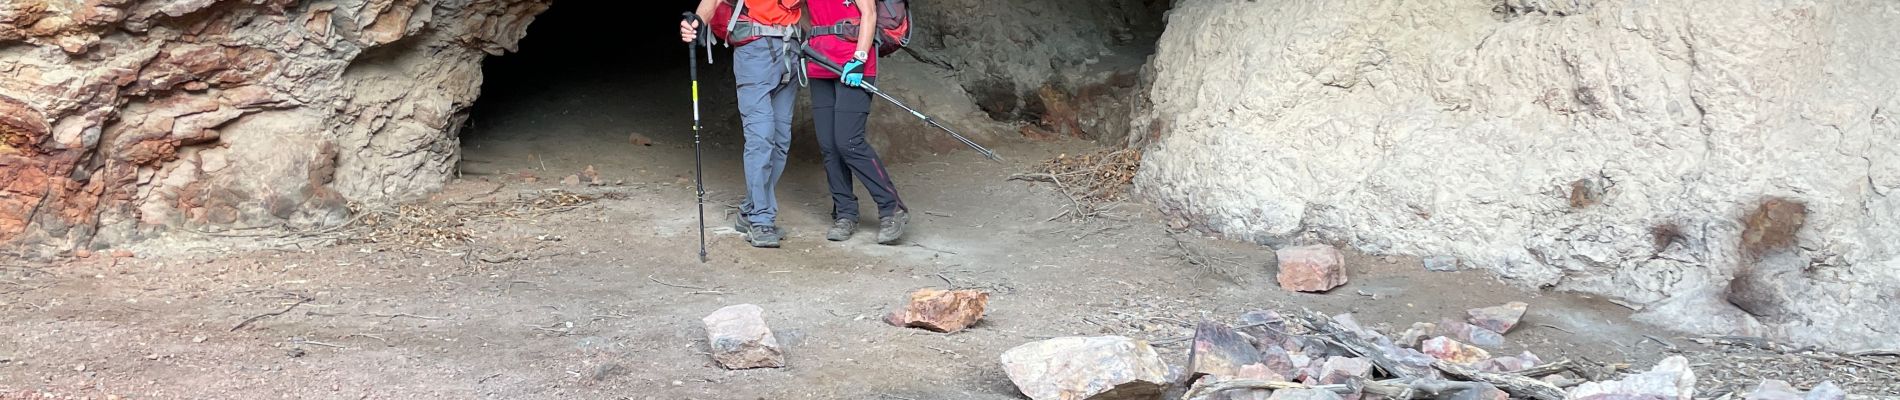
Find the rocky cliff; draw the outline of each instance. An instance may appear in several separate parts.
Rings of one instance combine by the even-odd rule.
[[[1841,348],[1871,347],[1900,340],[1900,135],[1900,3],[1868,0],[1748,2],[1605,0],[1246,1],[1186,0],[1176,3],[1150,74],[1153,81],[1134,141],[1150,148],[1136,185],[1184,222],[1263,243],[1325,239],[1384,254],[1452,255],[1529,285],[1607,295],[1641,309],[1651,322],[1691,332],[1760,335]]]
[[[349,201],[383,201],[422,194],[443,184],[456,158],[455,130],[478,93],[481,57],[510,50],[547,1],[456,1],[380,0],[299,2],[283,0],[241,1],[14,0],[0,5],[0,88],[0,191],[0,242],[12,242],[33,252],[110,246],[170,228],[208,226],[302,229],[337,224],[347,218]]]

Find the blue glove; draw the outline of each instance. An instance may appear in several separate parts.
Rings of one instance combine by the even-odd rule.
[[[843,65],[843,72],[841,75],[841,81],[845,84],[852,87],[862,87],[864,75],[861,70],[865,62],[862,60],[855,59]]]

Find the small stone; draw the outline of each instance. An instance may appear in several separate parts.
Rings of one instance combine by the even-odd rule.
[[[202,336],[194,336],[191,340],[192,343],[202,343],[209,339],[206,338],[208,337]]]
[[[1260,352],[1259,359],[1261,364],[1271,371],[1280,376],[1290,379],[1299,378],[1299,372],[1308,361],[1302,360],[1296,365],[1295,355],[1277,345],[1263,345],[1259,347]],[[1301,358],[1305,356],[1296,356]]]
[[[1803,395],[1786,381],[1770,379],[1761,382],[1758,387],[1744,398],[1744,400],[1804,400]]]
[[[1193,380],[1208,375],[1223,377],[1237,377],[1244,366],[1262,363],[1261,353],[1250,338],[1242,335],[1226,325],[1209,321],[1202,321],[1197,325],[1189,356],[1189,379]]]
[[[93,252],[89,250],[85,249],[76,249],[73,253],[74,257],[79,258],[89,258],[93,256]]]
[[[572,175],[565,176],[561,181],[561,185],[574,186],[580,185],[581,181],[581,177],[577,174]]]
[[[1400,334],[1398,339],[1395,344],[1401,347],[1417,349],[1424,340],[1433,335],[1437,330],[1437,324],[1422,322],[1413,323],[1410,328]]]
[[[1275,391],[1267,400],[1342,400],[1341,396],[1330,391],[1314,389],[1287,389]]]
[[[1373,366],[1367,359],[1355,357],[1331,357],[1324,363],[1316,380],[1316,384],[1341,384],[1346,383],[1354,379],[1367,377],[1371,373]]]
[[[652,146],[653,142],[651,139],[637,132],[634,132],[629,134],[630,143],[639,146]]]
[[[1430,256],[1422,259],[1422,264],[1426,270],[1436,272],[1454,272],[1460,269],[1460,261],[1457,257],[1449,256]]]
[[[1166,383],[1167,368],[1153,348],[1145,342],[1118,336],[1097,337],[1064,337],[1028,343],[1006,351],[1000,357],[1006,374],[1023,394],[1034,400],[1146,400],[1160,398]]]
[[[1439,325],[1440,332],[1444,335],[1456,338],[1478,346],[1490,348],[1498,348],[1503,346],[1504,340],[1501,334],[1478,326],[1445,318]]]
[[[1279,261],[1278,283],[1284,290],[1306,292],[1324,292],[1346,284],[1348,279],[1344,264],[1343,256],[1337,249],[1323,244],[1282,249],[1275,252]]]
[[[1523,302],[1511,302],[1501,306],[1480,308],[1468,310],[1470,323],[1501,334],[1508,332],[1519,323],[1528,308],[1528,304]]]
[[[136,256],[132,251],[124,249],[115,249],[110,251],[110,255],[115,258],[130,258]]]
[[[894,325],[917,328],[946,333],[960,331],[978,322],[984,315],[989,297],[987,292],[975,290],[951,290],[921,289],[911,293],[909,302],[904,309],[894,311],[885,321]]]
[[[1807,393],[1803,400],[1844,400],[1847,396],[1847,392],[1830,381],[1824,381]]]
[[[1694,399],[1695,377],[1693,371],[1689,368],[1687,359],[1681,356],[1671,356],[1661,361],[1648,372],[1626,376],[1622,380],[1601,382],[1588,382],[1571,389],[1568,398],[1575,400],[1610,400],[1633,399],[1688,400]]]
[[[723,308],[702,319],[707,331],[712,357],[722,366],[728,369],[777,368],[785,366],[784,356],[777,340],[762,318],[763,309],[757,305],[741,304]]]
[[[83,364],[79,364],[74,367],[74,371],[79,372],[83,372],[87,370],[87,366]]]
[[[1447,337],[1439,336],[1424,342],[1421,346],[1420,351],[1441,361],[1456,364],[1475,364],[1489,359],[1490,355],[1484,350],[1480,348],[1463,344]]]

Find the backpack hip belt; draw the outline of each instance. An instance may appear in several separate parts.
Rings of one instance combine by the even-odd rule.
[[[808,33],[813,37],[828,35],[836,35],[848,40],[855,41],[860,29],[857,25],[847,21],[841,21],[839,23],[827,26],[812,27]]]
[[[777,26],[760,24],[744,20],[736,21],[732,26],[730,37],[727,44],[736,43],[743,43],[758,37],[773,37],[789,39],[794,39],[802,36],[801,30],[796,26]]]

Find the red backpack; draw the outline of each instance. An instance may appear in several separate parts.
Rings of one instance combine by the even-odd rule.
[[[907,5],[907,0],[859,0],[863,1],[877,1],[877,34],[875,38],[875,45],[879,56],[887,56],[908,45],[911,39],[911,25],[912,17]],[[858,28],[847,19],[831,26],[814,27],[811,36],[836,35],[848,41],[855,42]]]
[[[784,25],[796,25],[797,11],[803,4],[803,0],[770,0],[778,7],[768,7],[762,10],[758,7],[748,7],[739,3],[745,0],[722,0],[717,4],[713,18],[710,22],[713,33],[716,38],[733,46],[742,45],[757,39],[757,36],[734,38],[730,38],[734,25],[740,22],[752,23],[756,17],[762,17],[769,20],[778,20],[791,19]]]

